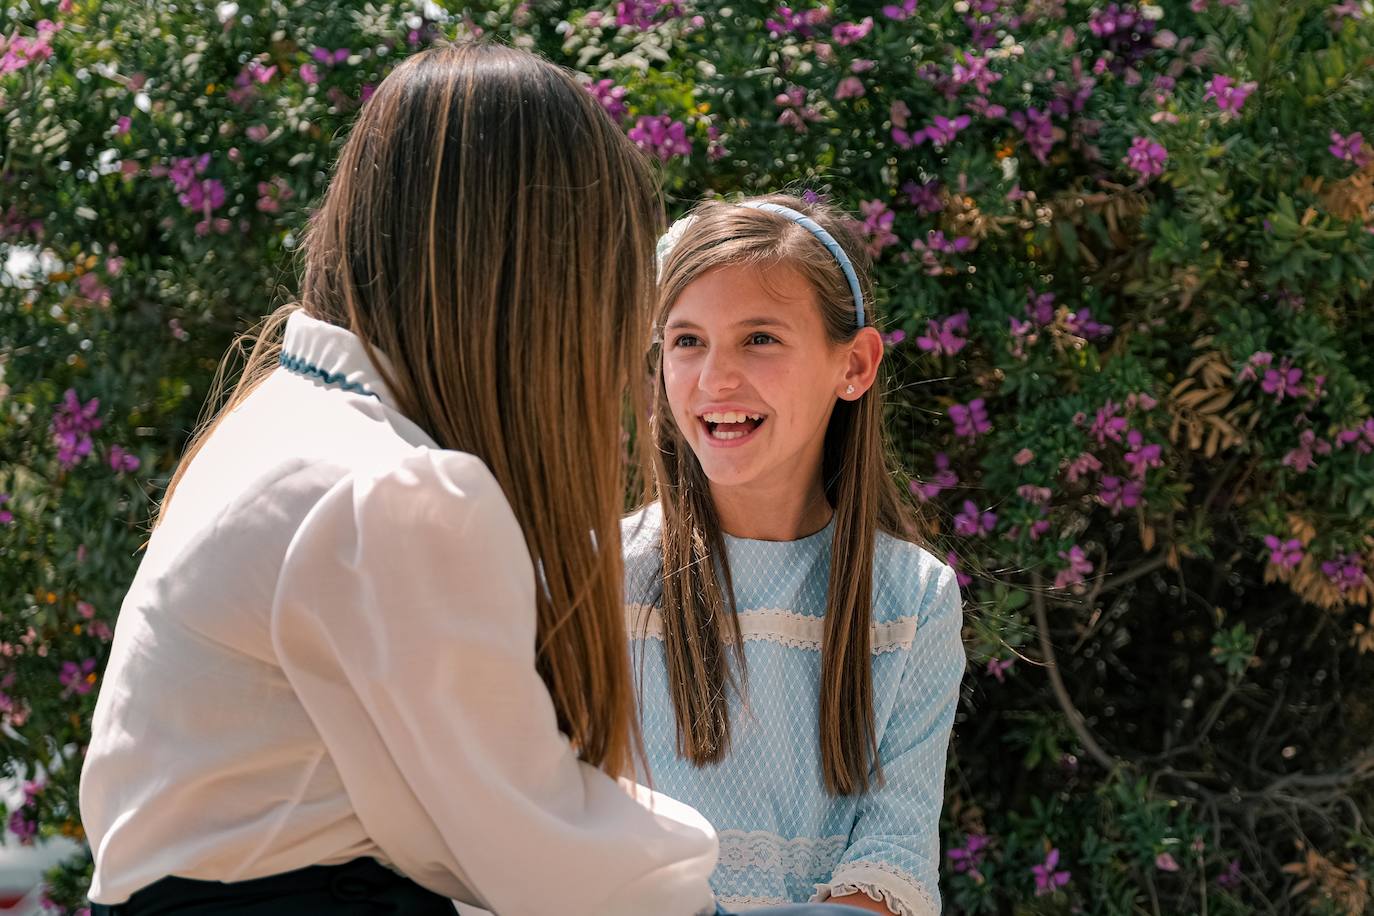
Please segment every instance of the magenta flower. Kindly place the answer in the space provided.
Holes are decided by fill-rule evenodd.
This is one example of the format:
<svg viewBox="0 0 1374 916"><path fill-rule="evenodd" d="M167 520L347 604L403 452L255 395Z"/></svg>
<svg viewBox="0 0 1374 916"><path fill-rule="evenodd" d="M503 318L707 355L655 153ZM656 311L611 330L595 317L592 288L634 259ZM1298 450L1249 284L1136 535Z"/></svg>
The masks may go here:
<svg viewBox="0 0 1374 916"><path fill-rule="evenodd" d="M321 79L318 69L312 63L305 63L299 68L298 73L303 82L309 85L315 85L319 83Z"/></svg>
<svg viewBox="0 0 1374 916"><path fill-rule="evenodd" d="M955 532L963 536L984 536L994 529L997 517L993 511L980 511L975 503L970 500L966 500L960 513L955 516Z"/></svg>
<svg viewBox="0 0 1374 916"><path fill-rule="evenodd" d="M1212 78L1204 95L1204 100L1214 100L1221 112L1239 113L1249 95L1254 92L1258 85L1255 81L1236 84L1233 78L1218 73Z"/></svg>
<svg viewBox="0 0 1374 916"><path fill-rule="evenodd" d="M860 41L872 31L874 24L871 15L856 23L838 23L832 30L832 37L835 43L840 46L846 46Z"/></svg>
<svg viewBox="0 0 1374 916"><path fill-rule="evenodd" d="M270 134L270 130L265 124L255 124L250 126L245 130L248 138L256 142L264 142Z"/></svg>
<svg viewBox="0 0 1374 916"><path fill-rule="evenodd" d="M770 17L765 24L773 38L779 37L791 33L804 40L813 37L817 28L829 18L830 11L826 8L820 7L802 12L795 12L789 6L779 6L775 13L776 19Z"/></svg>
<svg viewBox="0 0 1374 916"><path fill-rule="evenodd" d="M1138 136L1133 139L1131 147L1122 161L1130 168L1138 173L1142 181L1161 175L1168 158L1167 150L1161 144L1142 136Z"/></svg>
<svg viewBox="0 0 1374 916"><path fill-rule="evenodd" d="M643 30L647 29L660 22L681 17L686 13L680 0L621 0L617 3L615 20L617 27L631 27Z"/></svg>
<svg viewBox="0 0 1374 916"><path fill-rule="evenodd" d="M989 58L971 54L967 54L964 61L955 61L951 71L951 78L954 85L963 86L972 83L980 96L986 96L992 85L1001 80L1003 75L989 68Z"/></svg>
<svg viewBox="0 0 1374 916"><path fill-rule="evenodd" d="M902 21L912 17L915 13L917 3L916 0L902 0L901 4L887 4L882 7L882 12L885 17L891 20L898 21Z"/></svg>
<svg viewBox="0 0 1374 916"><path fill-rule="evenodd" d="M1026 145L1041 164L1046 164L1054 143L1054 129L1048 112L1044 112L1032 107L1023 112L1014 112L1009 116L1013 126L1022 132Z"/></svg>
<svg viewBox="0 0 1374 916"><path fill-rule="evenodd" d="M1067 551L1061 551L1057 554L1061 559L1067 562L1068 566L1057 573L1054 585L1055 589L1060 589L1083 583L1085 576L1093 571L1095 565L1087 558L1082 546L1074 545Z"/></svg>
<svg viewBox="0 0 1374 916"><path fill-rule="evenodd" d="M903 149L911 149L927 141L938 147L944 147L953 142L958 133L969 126L971 119L969 115L959 115L952 119L937 115L925 128L909 133L898 127L893 127L892 134L894 142Z"/></svg>
<svg viewBox="0 0 1374 916"><path fill-rule="evenodd" d="M1237 376L1237 381L1255 380L1257 376L1257 370L1265 368L1272 364L1273 354L1266 351L1257 351L1251 355Z"/></svg>
<svg viewBox="0 0 1374 916"><path fill-rule="evenodd" d="M884 334L882 336L885 345L890 346L895 346L903 342L906 338L906 332L900 328Z"/></svg>
<svg viewBox="0 0 1374 916"><path fill-rule="evenodd" d="M69 661L62 664L59 674L59 681L65 688L62 694L64 698L74 693L80 695L88 694L94 686L96 679L94 672L97 664L95 658L87 658L79 664Z"/></svg>
<svg viewBox="0 0 1374 916"><path fill-rule="evenodd" d="M1241 871L1239 859L1233 859L1228 865L1226 869L1217 877L1216 884L1224 889L1233 889L1239 886L1241 879Z"/></svg>
<svg viewBox="0 0 1374 916"><path fill-rule="evenodd" d="M931 352L938 356L954 355L964 348L968 341L959 335L967 331L970 316L968 310L963 310L942 320L928 320L928 329L926 334L917 338L917 345L922 351Z"/></svg>
<svg viewBox="0 0 1374 916"><path fill-rule="evenodd" d="M778 118L778 124L792 127L797 134L806 132L807 124L821 120L820 112L812 106L806 104L806 93L804 89L794 86L775 97L775 104L783 109Z"/></svg>
<svg viewBox="0 0 1374 916"><path fill-rule="evenodd" d="M897 243L899 239L891 230L894 223L895 215L884 202L875 199L860 202L860 211L863 216L862 230L867 242L866 246L870 257L877 257L883 249Z"/></svg>
<svg viewBox="0 0 1374 916"><path fill-rule="evenodd" d="M1156 868L1161 871L1170 872L1177 872L1179 869L1179 865L1172 855L1168 852L1161 852L1156 856L1155 861Z"/></svg>
<svg viewBox="0 0 1374 916"><path fill-rule="evenodd" d="M1365 419L1362 423L1348 429L1344 429L1338 432L1336 438L1336 448L1342 448L1352 444L1359 454L1369 454L1374 451L1374 416Z"/></svg>
<svg viewBox="0 0 1374 916"><path fill-rule="evenodd" d="M665 115L640 116L635 125L628 133L628 137L642 149L656 156L665 163L678 156L688 157L691 152L691 145L686 133L686 125Z"/></svg>
<svg viewBox="0 0 1374 916"><path fill-rule="evenodd" d="M628 113L628 108L624 100L629 90L625 87L616 85L612 79L608 78L591 82L585 87L612 119L620 123Z"/></svg>
<svg viewBox="0 0 1374 916"><path fill-rule="evenodd" d="M350 48L340 48L332 51L322 47L314 47L311 52L311 56L318 62L326 66L336 66L347 61L351 54Z"/></svg>
<svg viewBox="0 0 1374 916"><path fill-rule="evenodd" d="M972 584L974 578L962 571L960 562L957 554L952 550L947 552L946 559L947 564L956 572L956 582L960 588L964 588Z"/></svg>
<svg viewBox="0 0 1374 916"><path fill-rule="evenodd" d="M1037 294L1034 290L1028 289L1028 300L1025 310L1026 315L1036 323L1043 326L1053 322L1055 294L1051 292Z"/></svg>
<svg viewBox="0 0 1374 916"><path fill-rule="evenodd" d="M1138 481L1123 481L1120 477L1113 475L1104 475L1101 481L1101 488L1098 495L1099 501L1116 515L1125 510L1137 506L1140 502L1143 491L1143 484Z"/></svg>
<svg viewBox="0 0 1374 916"><path fill-rule="evenodd" d="M1005 673L1014 665L1014 659L1009 658L1004 660L1000 659L992 658L988 662L985 670L987 674L993 677L1000 683L1005 683ZM956 864L956 871L960 871L959 870Z"/></svg>
<svg viewBox="0 0 1374 916"><path fill-rule="evenodd" d="M1329 455L1332 449L1331 445L1327 440L1318 438L1313 430L1309 428L1299 434L1299 445L1284 456L1281 463L1285 466L1292 467L1298 474L1302 474L1313 467L1316 463L1314 455Z"/></svg>
<svg viewBox="0 0 1374 916"><path fill-rule="evenodd" d="M1364 145L1364 139L1361 132L1356 132L1343 136L1335 131L1331 131L1330 153L1337 158L1344 161L1350 161L1360 168L1366 167L1370 161L1370 152Z"/></svg>
<svg viewBox="0 0 1374 916"><path fill-rule="evenodd" d="M282 176L276 176L269 182L259 182L257 186L259 197L256 203L256 207L260 212L269 213L276 213L280 211L280 203L293 199L294 193Z"/></svg>
<svg viewBox="0 0 1374 916"><path fill-rule="evenodd" d="M1278 567L1291 569L1299 565L1303 558L1304 554L1301 542L1296 538L1284 540L1272 533L1264 537L1264 544L1270 552L1269 562Z"/></svg>
<svg viewBox="0 0 1374 916"><path fill-rule="evenodd" d="M93 443L90 434L102 426L103 421L98 418L99 398L93 398L82 405L74 389L65 392L62 404L54 413L51 424L51 433L58 448L58 462L63 469L70 469L80 463L92 451Z"/></svg>
<svg viewBox="0 0 1374 916"><path fill-rule="evenodd" d="M1096 438L1099 445L1105 445L1107 441L1122 442L1122 437L1128 426L1127 420L1121 416L1116 416L1120 406L1109 399L1102 408L1097 410L1095 419L1089 433Z"/></svg>
<svg viewBox="0 0 1374 916"><path fill-rule="evenodd" d="M1069 332L1090 340L1109 336L1113 330L1112 326L1098 322L1093 317L1089 307L1082 307L1075 313L1070 313L1065 322L1065 327Z"/></svg>
<svg viewBox="0 0 1374 916"><path fill-rule="evenodd" d="M1042 505L1049 502L1052 497L1052 491L1047 487L1030 484L1023 484L1017 488L1017 495L1031 504ZM1027 448L1022 451L1029 451Z"/></svg>
<svg viewBox="0 0 1374 916"><path fill-rule="evenodd" d="M922 214L927 215L941 212L944 206L940 196L941 186L938 180L931 180L921 184L908 180L902 185L901 189L907 196L908 202Z"/></svg>
<svg viewBox="0 0 1374 916"><path fill-rule="evenodd" d="M956 435L971 439L975 439L979 435L989 431L991 427L985 407L985 402L983 398L975 398L966 405L957 403L950 406L948 410L948 414L954 423Z"/></svg>
<svg viewBox="0 0 1374 916"><path fill-rule="evenodd" d="M1271 368L1267 370L1261 384L1262 390L1275 396L1275 401L1281 403L1285 396L1294 397L1300 396L1305 392L1301 383L1303 371L1292 366L1291 361L1286 357L1281 360L1279 369Z"/></svg>
<svg viewBox="0 0 1374 916"><path fill-rule="evenodd" d="M12 500L10 493L0 493L0 525L8 525L12 523L14 518L13 513L3 507Z"/></svg>
<svg viewBox="0 0 1374 916"><path fill-rule="evenodd" d="M1131 430L1127 436L1127 441L1130 452L1124 456L1126 462L1131 468L1133 477L1143 478L1148 469L1162 467L1162 445L1154 443L1146 444L1143 439L1143 435L1137 430Z"/></svg>
<svg viewBox="0 0 1374 916"><path fill-rule="evenodd" d="M1365 582L1365 573L1360 555L1356 553L1351 552L1321 564L1321 569L1331 582L1336 585L1342 594L1359 586Z"/></svg>
<svg viewBox="0 0 1374 916"><path fill-rule="evenodd" d="M141 464L140 458L116 444L111 447L108 458L111 468L117 473L131 473L137 470Z"/></svg>
<svg viewBox="0 0 1374 916"><path fill-rule="evenodd" d="M942 492L959 484L959 479L956 472L951 469L949 455L944 452L938 452L934 457L936 470L929 480L924 482L913 480L909 485L910 491L924 502L932 500Z"/></svg>
<svg viewBox="0 0 1374 916"><path fill-rule="evenodd" d="M1056 870L1060 856L1057 848L1052 848L1043 863L1032 867L1036 885L1036 896L1045 896L1066 885L1071 877L1070 872Z"/></svg>
<svg viewBox="0 0 1374 916"><path fill-rule="evenodd" d="M867 93L862 80L857 76L850 75L844 78L837 85L834 96L835 100L843 100L862 97Z"/></svg>
<svg viewBox="0 0 1374 916"><path fill-rule="evenodd" d="M970 833L964 846L952 848L945 853L954 872L960 874L967 873L976 880L983 880L978 867L983 863L989 841L985 835ZM989 671L996 660L989 661ZM997 677L1001 681L1000 672L1001 668ZM1010 666L1009 660L1005 665Z"/></svg>

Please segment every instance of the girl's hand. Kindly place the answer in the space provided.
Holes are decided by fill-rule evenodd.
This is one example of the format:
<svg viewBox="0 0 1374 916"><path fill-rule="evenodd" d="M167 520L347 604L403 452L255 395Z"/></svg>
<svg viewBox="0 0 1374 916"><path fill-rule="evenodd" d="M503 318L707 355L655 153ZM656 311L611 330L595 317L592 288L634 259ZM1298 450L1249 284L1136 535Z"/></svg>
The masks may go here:
<svg viewBox="0 0 1374 916"><path fill-rule="evenodd" d="M864 893L860 892L843 896L828 898L824 903L840 905L871 912L884 914L892 916L891 911L883 901L874 901Z"/></svg>

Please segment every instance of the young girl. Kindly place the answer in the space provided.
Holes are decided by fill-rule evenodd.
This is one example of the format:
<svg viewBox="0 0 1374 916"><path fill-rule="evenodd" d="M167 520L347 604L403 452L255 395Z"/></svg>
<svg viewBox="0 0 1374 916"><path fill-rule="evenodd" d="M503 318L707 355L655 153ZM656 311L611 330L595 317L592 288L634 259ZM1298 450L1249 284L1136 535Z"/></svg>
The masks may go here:
<svg viewBox="0 0 1374 916"><path fill-rule="evenodd" d="M660 242L656 405L652 430L656 502L624 523L629 625L639 673L643 735L656 788L699 808L717 828L722 856L711 881L725 906L815 899L908 916L938 914L938 826L947 747L965 659L960 638L961 603L954 571L908 539L912 528L884 459L881 395L875 384L884 344L873 326L866 265L839 213L787 197L701 205Z"/></svg>
<svg viewBox="0 0 1374 916"><path fill-rule="evenodd" d="M716 910L707 879L717 854L713 833L695 812L610 778L632 769L637 737L623 623L621 558L613 545L623 493L619 420L627 381L646 344L653 242L661 212L653 177L638 153L568 74L524 52L484 45L424 51L398 66L363 109L307 237L301 302L273 316L227 406L193 442L173 482L118 623L82 777L81 810L94 855L93 910L98 914L449 914L452 897L508 916L690 914Z"/></svg>

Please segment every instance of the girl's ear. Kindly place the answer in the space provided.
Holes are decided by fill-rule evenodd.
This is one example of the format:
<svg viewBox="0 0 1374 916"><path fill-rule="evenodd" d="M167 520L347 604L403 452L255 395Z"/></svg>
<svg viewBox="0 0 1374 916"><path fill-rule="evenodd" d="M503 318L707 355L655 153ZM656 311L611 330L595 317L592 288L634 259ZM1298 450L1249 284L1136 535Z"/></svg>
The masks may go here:
<svg viewBox="0 0 1374 916"><path fill-rule="evenodd" d="M849 349L845 374L837 393L838 397L852 401L857 400L874 384L883 355L884 345L881 336L877 330L871 327L863 327L848 345Z"/></svg>

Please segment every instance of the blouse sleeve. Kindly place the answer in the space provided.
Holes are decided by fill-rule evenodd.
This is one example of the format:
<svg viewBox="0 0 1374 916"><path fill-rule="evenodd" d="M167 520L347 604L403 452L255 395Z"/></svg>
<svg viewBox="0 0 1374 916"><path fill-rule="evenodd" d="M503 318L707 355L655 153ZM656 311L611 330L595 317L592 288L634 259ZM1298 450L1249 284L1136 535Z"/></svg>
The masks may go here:
<svg viewBox="0 0 1374 916"><path fill-rule="evenodd" d="M862 892L873 899L885 901L890 912L902 916L938 916L941 907L938 886L939 846L938 830L949 741L966 659L961 639L962 608L957 581L952 569L943 566L918 621L918 626L892 711L878 749L886 783L870 791L860 802L848 846L828 883L818 886L816 900Z"/></svg>
<svg viewBox="0 0 1374 916"><path fill-rule="evenodd" d="M551 698L535 669L535 577L521 531L496 481L476 457L448 451L418 450L380 475L350 475L328 491L305 519L288 551L274 602L272 636L282 669L319 732L359 820L392 866L436 892L510 916L529 914L692 914L715 911L707 879L716 861L716 837L696 811L623 780L620 784L578 758L559 730Z"/></svg>

